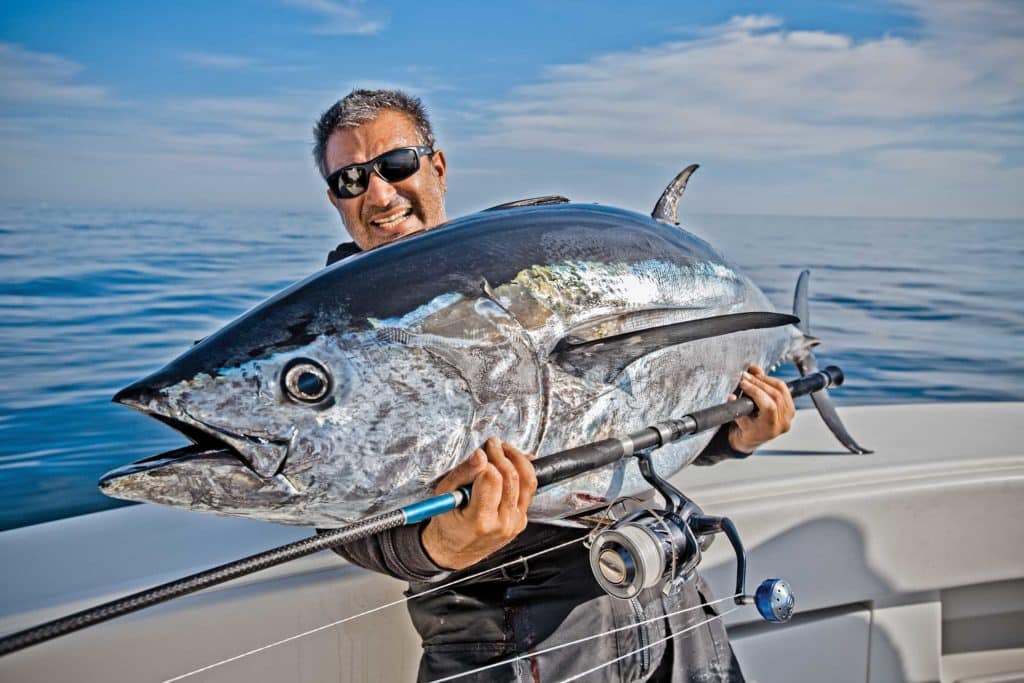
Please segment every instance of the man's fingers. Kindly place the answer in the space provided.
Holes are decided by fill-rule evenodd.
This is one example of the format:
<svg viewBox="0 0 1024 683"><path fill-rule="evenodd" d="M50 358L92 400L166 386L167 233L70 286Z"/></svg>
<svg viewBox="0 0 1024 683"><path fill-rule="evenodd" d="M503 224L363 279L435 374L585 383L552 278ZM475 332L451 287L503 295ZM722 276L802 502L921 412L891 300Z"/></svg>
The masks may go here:
<svg viewBox="0 0 1024 683"><path fill-rule="evenodd" d="M741 379L741 387L746 395L754 401L759 413L770 412L775 412L775 403L774 399L768 392L761 382L758 382L756 378L749 373L745 373Z"/></svg>
<svg viewBox="0 0 1024 683"><path fill-rule="evenodd" d="M746 376L750 383L759 387L763 390L775 400L779 407L784 407L788 404L792 404L792 397L789 388L784 381L778 378L765 375L762 370L760 373L748 372ZM758 370L757 366L753 366L751 370Z"/></svg>
<svg viewBox="0 0 1024 683"><path fill-rule="evenodd" d="M744 373L739 382L739 388L757 405L759 413L763 407L765 403L770 403L771 399L756 378L749 373Z"/></svg>
<svg viewBox="0 0 1024 683"><path fill-rule="evenodd" d="M506 518L514 512L519 498L519 474L512 462L506 457L502 444L498 439L492 437L487 440L485 447L489 463L498 470L502 478L502 496L498 508L502 517Z"/></svg>
<svg viewBox="0 0 1024 683"><path fill-rule="evenodd" d="M439 495L453 491L462 486L472 483L487 465L488 461L482 449L477 449L462 463L452 470L441 479L435 488L435 493Z"/></svg>
<svg viewBox="0 0 1024 683"><path fill-rule="evenodd" d="M507 443L503 445L506 456L515 468L519 476L519 488L517 506L518 510L525 514L531 503L537 487L536 475L530 456L524 454L513 446Z"/></svg>
<svg viewBox="0 0 1024 683"><path fill-rule="evenodd" d="M503 487L502 476L496 467L488 463L472 483L472 493L469 503L463 513L463 517L475 521L478 533L493 533L498 522L498 511L503 495Z"/></svg>
<svg viewBox="0 0 1024 683"><path fill-rule="evenodd" d="M783 412L787 417L787 419L791 419L795 414L795 407L791 393L789 388L783 380L773 377L766 377L765 381L775 389L779 398L779 402Z"/></svg>
<svg viewBox="0 0 1024 683"><path fill-rule="evenodd" d="M754 379L754 383L769 396L773 404L773 408L776 412L783 407L785 402L784 395L787 392L785 387L781 388L769 381L770 378L764 376Z"/></svg>
<svg viewBox="0 0 1024 683"><path fill-rule="evenodd" d="M751 375L753 382L759 386L774 400L776 413L788 421L795 416L795 407L789 388L783 380L766 375L760 368L754 365L751 369ZM752 372L756 370L760 372Z"/></svg>
<svg viewBox="0 0 1024 683"><path fill-rule="evenodd" d="M754 366L742 376L741 385L758 407L758 415L755 422L740 424L741 428L755 430L761 435L755 440L761 442L789 431L791 422L796 413L789 387L780 379L767 376L760 368Z"/></svg>

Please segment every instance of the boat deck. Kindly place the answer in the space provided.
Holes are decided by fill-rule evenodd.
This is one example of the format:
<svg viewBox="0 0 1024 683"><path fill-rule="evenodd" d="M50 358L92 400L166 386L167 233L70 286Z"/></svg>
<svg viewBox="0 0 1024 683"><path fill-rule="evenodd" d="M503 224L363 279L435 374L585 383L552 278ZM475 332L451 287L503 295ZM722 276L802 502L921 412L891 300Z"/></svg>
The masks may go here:
<svg viewBox="0 0 1024 683"><path fill-rule="evenodd" d="M685 469L673 481L709 512L732 517L748 550L748 589L768 577L786 577L797 595L797 616L785 627L759 623L752 607L738 611L728 622L736 651L751 681L968 681L1024 679L1024 448L1016 436L1024 418L1024 403L930 404L845 408L840 412L851 433L875 454L845 455L812 411L801 411L792 431L750 459ZM349 566L332 553L322 553L0 658L0 681L161 681L402 597L402 583ZM149 586L304 537L307 530L142 505L0 533L3 592L0 602L0 633L8 633ZM184 679L191 681L413 681L420 645L402 606L396 606ZM728 543L721 539L708 551L701 569L720 596L732 593L734 562Z"/></svg>

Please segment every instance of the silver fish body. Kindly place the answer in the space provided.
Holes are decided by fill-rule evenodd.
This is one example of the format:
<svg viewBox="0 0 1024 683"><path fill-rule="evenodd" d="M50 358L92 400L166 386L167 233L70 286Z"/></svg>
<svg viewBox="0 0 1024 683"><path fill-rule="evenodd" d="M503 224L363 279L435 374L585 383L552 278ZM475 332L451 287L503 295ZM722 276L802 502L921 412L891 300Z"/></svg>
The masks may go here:
<svg viewBox="0 0 1024 683"><path fill-rule="evenodd" d="M703 241L680 228L639 214L600 206L567 204L482 212L340 262L272 297L192 348L163 369L121 391L114 399L161 419L191 438L195 445L114 470L100 484L108 495L291 524L329 527L429 497L438 479L494 434L528 452L546 454L643 427L657 421L725 401L748 365L772 366L806 352L805 335L791 325L744 330L672 344L672 333L683 323L733 314L774 310L762 291ZM541 489L532 505L531 519L558 519L648 487L633 462L608 467ZM694 460L713 435L707 432L662 448L657 457L659 472L669 476ZM669 343L651 349L635 333L668 329Z"/></svg>

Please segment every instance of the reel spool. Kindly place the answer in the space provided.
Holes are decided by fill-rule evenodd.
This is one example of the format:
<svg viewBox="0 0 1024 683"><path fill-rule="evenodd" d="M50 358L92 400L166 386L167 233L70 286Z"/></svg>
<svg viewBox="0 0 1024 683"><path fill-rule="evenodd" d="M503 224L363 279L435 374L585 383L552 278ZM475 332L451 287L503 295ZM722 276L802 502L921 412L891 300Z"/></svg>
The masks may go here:
<svg viewBox="0 0 1024 683"><path fill-rule="evenodd" d="M778 578L763 580L753 596L745 593L746 556L737 530L729 518L708 516L693 502L654 472L648 452L637 453L642 474L666 500L664 510L644 510L627 515L596 535L590 546L590 564L597 583L610 595L619 599L631 599L646 589L659 586L668 595L680 584L691 579L705 549L709 546L715 533L724 533L729 540L737 556L736 604L754 604L762 618L773 623L787 622L794 612L795 597L787 582Z"/></svg>
<svg viewBox="0 0 1024 683"><path fill-rule="evenodd" d="M654 516L647 514L638 519L624 519L611 528L600 533L593 542L590 552L591 567L599 584L608 594L621 599L632 599L643 590L663 583L668 585L678 576L689 576L700 559L700 548L691 528L680 520Z"/></svg>

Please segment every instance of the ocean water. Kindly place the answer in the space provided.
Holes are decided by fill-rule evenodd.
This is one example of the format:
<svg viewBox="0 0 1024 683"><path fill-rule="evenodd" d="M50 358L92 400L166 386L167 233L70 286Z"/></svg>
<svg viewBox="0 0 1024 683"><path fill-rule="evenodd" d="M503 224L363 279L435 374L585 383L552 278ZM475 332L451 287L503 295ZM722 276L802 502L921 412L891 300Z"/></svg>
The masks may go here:
<svg viewBox="0 0 1024 683"><path fill-rule="evenodd" d="M342 237L340 228L319 213L94 210L0 208L0 425L0 530L94 511L123 504L100 495L94 483L108 469L185 444L173 430L109 401L120 388L161 366L197 340L274 292L321 267L327 251ZM811 329L823 341L818 359L843 366L849 382L833 394L839 405L935 401L1024 400L1024 221L965 221L739 216L700 216L687 225L750 274L781 309L788 310L799 270L811 268ZM793 368L783 368L781 376L794 376Z"/></svg>

